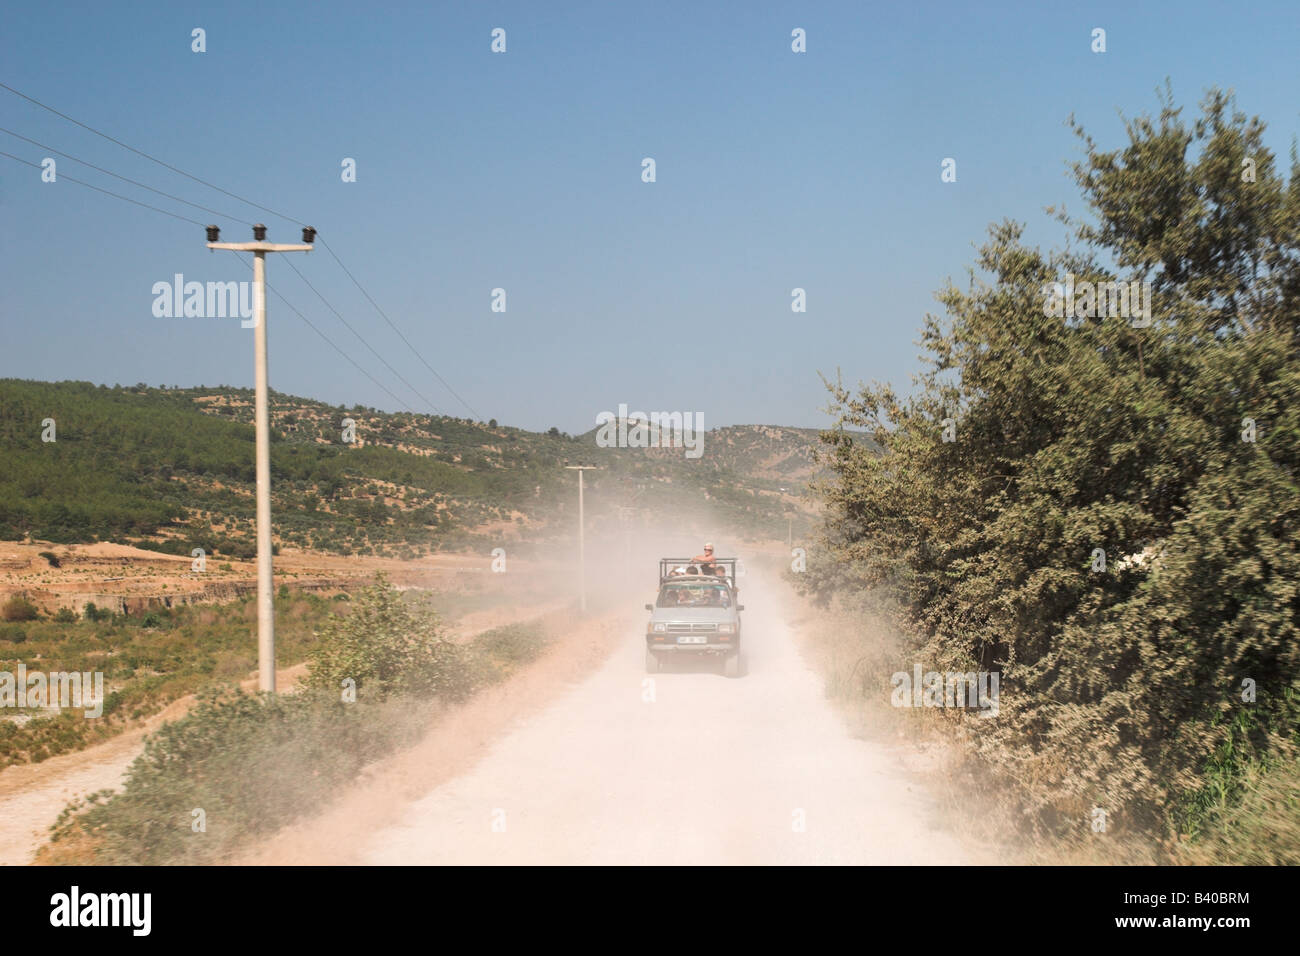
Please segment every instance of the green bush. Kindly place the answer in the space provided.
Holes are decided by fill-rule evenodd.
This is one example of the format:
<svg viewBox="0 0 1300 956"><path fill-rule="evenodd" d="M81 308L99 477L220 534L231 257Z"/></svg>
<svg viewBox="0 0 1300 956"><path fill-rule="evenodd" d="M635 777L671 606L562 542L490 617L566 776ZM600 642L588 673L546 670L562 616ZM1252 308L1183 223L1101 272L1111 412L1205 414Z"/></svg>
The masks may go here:
<svg viewBox="0 0 1300 956"><path fill-rule="evenodd" d="M457 700L473 690L472 670L461 648L443 638L438 616L430 605L408 602L388 582L386 576L378 575L375 583L356 594L347 613L330 617L311 656L307 686L337 695L346 679L354 680L358 692L381 698L394 693L434 695Z"/></svg>
<svg viewBox="0 0 1300 956"><path fill-rule="evenodd" d="M97 622L110 620L113 616L112 610L107 608L103 609L98 608L94 602L88 602L83 609L83 616L85 620L92 622Z"/></svg>
<svg viewBox="0 0 1300 956"><path fill-rule="evenodd" d="M1179 861L1202 866L1243 865L1300 866L1300 762L1283 741L1278 741L1279 759L1266 764L1258 763L1250 765L1229 790L1222 791L1212 825L1202 834L1200 840L1180 848ZM1224 799L1234 791L1241 793L1239 799Z"/></svg>
<svg viewBox="0 0 1300 956"><path fill-rule="evenodd" d="M36 620L39 616L39 611L36 606L22 597L15 595L7 600L0 608L0 620L7 622L22 622Z"/></svg>

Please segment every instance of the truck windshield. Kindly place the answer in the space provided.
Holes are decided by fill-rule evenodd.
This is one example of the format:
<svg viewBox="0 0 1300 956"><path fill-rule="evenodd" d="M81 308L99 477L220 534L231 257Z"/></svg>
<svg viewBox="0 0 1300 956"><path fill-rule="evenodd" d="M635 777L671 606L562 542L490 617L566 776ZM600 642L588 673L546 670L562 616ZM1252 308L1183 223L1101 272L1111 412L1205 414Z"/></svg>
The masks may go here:
<svg viewBox="0 0 1300 956"><path fill-rule="evenodd" d="M729 590L726 586L719 584L691 583L693 584L670 584L663 587L659 595L657 606L661 608L682 607L729 607L731 602Z"/></svg>

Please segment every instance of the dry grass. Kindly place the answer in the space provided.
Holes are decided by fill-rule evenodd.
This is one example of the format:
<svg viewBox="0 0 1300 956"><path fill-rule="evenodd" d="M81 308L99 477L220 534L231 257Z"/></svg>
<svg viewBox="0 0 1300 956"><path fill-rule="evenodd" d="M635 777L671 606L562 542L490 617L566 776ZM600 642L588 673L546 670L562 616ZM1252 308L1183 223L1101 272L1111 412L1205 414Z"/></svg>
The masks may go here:
<svg viewBox="0 0 1300 956"><path fill-rule="evenodd" d="M1092 832L1088 807L1076 807L1077 824L1047 834L1026 815L1021 797L996 765L977 755L968 727L975 717L945 708L899 708L890 705L891 674L912 669L914 657L884 611L872 604L817 609L791 594L790 606L803 609L792 623L805 641L805 655L825 680L826 692L853 735L896 746L903 763L915 772L935 797L946 825L976 858L991 863L1045 865L1146 865L1170 861L1167 848L1139 834L1118 832Z"/></svg>
<svg viewBox="0 0 1300 956"><path fill-rule="evenodd" d="M1300 761L1293 748L1288 748L1284 758L1269 769L1255 767L1248 771L1243 785L1244 795L1238 804L1221 815L1217 827L1194 843L1180 845L1176 855L1179 862L1195 865L1216 865L1223 864L1300 866Z"/></svg>

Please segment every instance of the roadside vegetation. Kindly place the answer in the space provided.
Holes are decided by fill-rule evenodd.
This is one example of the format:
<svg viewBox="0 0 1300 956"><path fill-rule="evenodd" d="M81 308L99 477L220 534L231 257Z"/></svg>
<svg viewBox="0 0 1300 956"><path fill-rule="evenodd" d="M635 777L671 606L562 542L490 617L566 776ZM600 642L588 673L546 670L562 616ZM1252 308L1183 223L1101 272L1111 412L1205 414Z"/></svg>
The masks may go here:
<svg viewBox="0 0 1300 956"><path fill-rule="evenodd" d="M947 318L927 317L921 340L929 365L912 392L829 383L838 422L824 437L826 523L822 544L796 582L823 605L854 616L867 598L898 636L899 645L878 659L865 628L856 631L861 653L846 652L833 680L859 694L886 694L893 670L993 671L1001 676L999 714L990 720L949 712L941 720L966 742L972 781L1007 805L1017 834L1035 844L1102 858L1141 845L1162 862L1295 862L1300 824L1295 751L1300 736L1300 163L1293 151L1289 178L1263 143L1263 123L1236 111L1231 97L1212 91L1191 123L1167 100L1158 115L1128 121L1128 144L1106 152L1076 126L1085 155L1073 172L1092 217L1086 222L1059 215L1077 244L1048 254L1022 244L1020 224L993 225L967 287L941 290ZM1122 280L1150 282L1154 320L1051 314L1059 286Z"/></svg>
<svg viewBox="0 0 1300 956"><path fill-rule="evenodd" d="M192 711L149 736L120 793L100 792L64 810L40 863L161 864L214 862L322 806L372 762L416 741L442 709L505 677L543 651L550 634L542 621L515 624L489 631L462 645L448 640L441 619L428 597L399 593L382 577L326 619L309 656L309 675L297 693L274 695L247 693L232 687L210 690Z"/></svg>
<svg viewBox="0 0 1300 956"><path fill-rule="evenodd" d="M51 715L37 710L10 708L0 711L0 769L13 764L37 762L105 740L209 684L242 680L257 669L256 644L249 639L249 629L256 624L256 604L251 598L222 605L200 605L158 609L127 617L88 604L80 618L66 609L57 617L21 616L0 624L0 672L16 673L20 663L30 672L102 672L105 697L102 715L87 719L81 710L65 709ZM322 626L336 602L312 594L290 591L282 594L276 605L277 654L280 666L290 666L303 660L313 640L313 631Z"/></svg>

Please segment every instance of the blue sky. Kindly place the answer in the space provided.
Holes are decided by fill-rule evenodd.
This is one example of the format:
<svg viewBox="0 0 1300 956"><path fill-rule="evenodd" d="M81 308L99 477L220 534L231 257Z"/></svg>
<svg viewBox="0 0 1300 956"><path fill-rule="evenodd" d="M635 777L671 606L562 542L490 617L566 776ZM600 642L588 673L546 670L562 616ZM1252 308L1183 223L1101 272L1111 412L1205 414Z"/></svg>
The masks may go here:
<svg viewBox="0 0 1300 956"><path fill-rule="evenodd" d="M616 407L702 412L706 426L743 422L822 426L827 396L817 373L906 385L917 366L917 331L948 276L961 283L990 221L1026 220L1030 242L1058 246L1063 234L1041 211L1051 203L1082 211L1065 163L1080 154L1065 121L1072 112L1106 149L1123 143L1120 115L1158 111L1156 91L1166 78L1189 115L1211 85L1236 89L1239 108L1269 122L1268 144L1283 159L1300 128L1299 3L1140 3L1136 4L590 3L360 4L6 4L0 81L198 177L315 226L412 344L479 416L530 428L583 432ZM235 319L155 318L151 288L158 281L248 279L248 266L205 248L201 229L66 183L41 183L39 171L0 157L0 376L135 384L252 384L252 334ZM272 240L296 241L298 227L182 178L0 89L0 126L227 215L199 213L60 158L57 171L222 227L224 240L252 238L242 220L267 222ZM270 326L272 387L336 403L403 409L272 296ZM393 367L442 413L470 415L385 323L321 248L293 263ZM270 257L270 282L330 338L415 411L434 410L390 373L287 267L283 257ZM0 149L38 164L49 152L0 133ZM792 288L806 289L808 313L791 313ZM957 159L957 183L939 181L944 157ZM1107 30L1107 53L1090 51L1092 28ZM790 51L793 28L807 30L807 54ZM494 27L506 29L507 53L490 52ZM506 289L507 312L491 312L491 290ZM655 158L657 182L641 182L642 158ZM343 158L357 160L357 182L341 182ZM193 28L206 30L207 53L191 52Z"/></svg>

